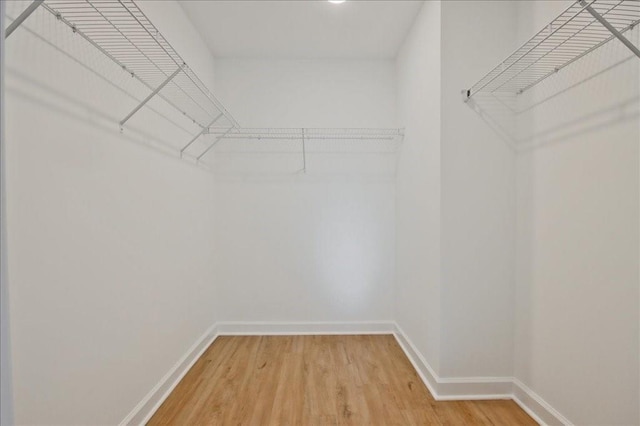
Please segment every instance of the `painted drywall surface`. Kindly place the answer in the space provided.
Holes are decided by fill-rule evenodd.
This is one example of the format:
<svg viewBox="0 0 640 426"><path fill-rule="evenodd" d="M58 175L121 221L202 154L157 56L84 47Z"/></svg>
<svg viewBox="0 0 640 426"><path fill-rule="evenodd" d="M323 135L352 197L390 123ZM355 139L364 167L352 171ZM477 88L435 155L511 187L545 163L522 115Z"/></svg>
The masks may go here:
<svg viewBox="0 0 640 426"><path fill-rule="evenodd" d="M152 129L127 125L120 135L117 123L136 104L79 64L21 28L7 40L7 181L9 240L10 302L16 424L115 424L121 421L216 320L213 257L213 176L170 155L146 147L155 138L139 136L142 131L173 134L165 120L152 117L146 122ZM42 24L52 32L49 42L63 41L66 47L82 41L41 9L25 23L32 28ZM174 27L159 26L171 42L170 28L180 33L179 20L167 19ZM76 59L99 60L88 51L77 50L89 56Z"/></svg>
<svg viewBox="0 0 640 426"><path fill-rule="evenodd" d="M13 425L13 406L10 352L8 288L6 229L5 166L5 152L4 119L5 115L4 98L4 70L5 66L4 55L4 37L0 37L0 425ZM5 2L0 2L0 34L5 35Z"/></svg>
<svg viewBox="0 0 640 426"><path fill-rule="evenodd" d="M260 141L243 147L232 141L220 143L211 154L217 173L216 196L216 262L224 303L224 319L235 321L355 321L392 319L395 249L395 154L366 151L347 141L307 142L307 174L302 173L301 141L289 142ZM392 61L287 61L217 59L216 78L220 99L237 113L237 119L249 127L395 127L395 82Z"/></svg>
<svg viewBox="0 0 640 426"><path fill-rule="evenodd" d="M394 185L392 181L384 183L342 179L330 180L310 176L295 180L218 183L216 193L216 216L222 225L215 229L216 252L216 270L221 283L220 296L224 303L221 314L226 321L368 321L392 319L394 255Z"/></svg>
<svg viewBox="0 0 640 426"><path fill-rule="evenodd" d="M513 329L513 303L515 248L515 153L462 99L460 92L494 66L495 62L511 53L516 48L516 2L492 1L455 1L442 3L441 68L442 75L441 150L441 243L442 275L441 299L442 331L440 375L444 377L510 377L512 373ZM492 41L487 42L489 33Z"/></svg>
<svg viewBox="0 0 640 426"><path fill-rule="evenodd" d="M546 102L528 117L526 132L540 135L554 126L571 130L547 139L518 157L518 214L515 358L515 377L523 382L574 424L639 424L639 372L638 368L639 302L638 248L639 154L638 101L640 82L638 61L633 58L594 78L586 80L564 94ZM534 95L543 96L565 77L576 83L593 74L601 63L630 55L620 43L613 41L535 89ZM520 5L520 39L524 41L567 6L569 2L527 2ZM610 117L607 112L610 107L617 112Z"/></svg>
<svg viewBox="0 0 640 426"><path fill-rule="evenodd" d="M398 122L405 130L405 139L398 159L396 209L397 234L395 315L399 324L433 368L438 370L440 361L440 293L441 289L440 274L440 70L440 2L425 2L397 58L397 90Z"/></svg>
<svg viewBox="0 0 640 426"><path fill-rule="evenodd" d="M262 60L217 58L215 70L217 82L216 92L220 99L245 127L323 127L327 128L344 127L392 127L396 126L395 111L395 94L394 63L390 60Z"/></svg>

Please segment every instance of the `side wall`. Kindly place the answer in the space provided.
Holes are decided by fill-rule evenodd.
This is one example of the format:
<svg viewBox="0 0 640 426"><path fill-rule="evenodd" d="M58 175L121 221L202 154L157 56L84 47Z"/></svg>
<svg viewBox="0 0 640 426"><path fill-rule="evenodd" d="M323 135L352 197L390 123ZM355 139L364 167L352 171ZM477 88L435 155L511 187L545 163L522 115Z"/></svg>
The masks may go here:
<svg viewBox="0 0 640 426"><path fill-rule="evenodd" d="M396 188L396 212L397 234L395 315L399 325L437 373L440 361L440 304L441 284L440 261L440 109L441 91L440 32L441 2L425 2L397 58L397 70L398 92L397 99L398 123L405 128L405 137L398 161Z"/></svg>
<svg viewBox="0 0 640 426"><path fill-rule="evenodd" d="M320 142L308 141L307 174L300 172L300 142L294 142L291 158L295 166L293 170L279 167L274 141L262 141L251 146L248 152L233 152L233 143L218 145L212 155L216 164L224 168L235 161L251 155L258 159L239 175L224 174L218 175L216 193L216 268L225 304L223 310L224 319L231 321L319 322L326 321L368 321L391 320L395 261L395 190L393 169L387 169L389 155L371 152L357 152L357 147L341 141L324 147L325 153L318 152ZM216 64L217 92L224 103L236 113L238 120L248 127L395 127L395 83L393 61L324 61L217 59ZM346 165L341 172L324 173L322 165L332 167L337 164ZM271 171L256 176L259 166ZM342 153L332 152L336 148L350 150Z"/></svg>
<svg viewBox="0 0 640 426"><path fill-rule="evenodd" d="M442 334L440 372L441 377L512 377L515 239L515 152L470 108L462 101L461 90L492 67L498 58L503 58L516 48L516 2L494 1L443 1L442 8L441 58L442 62L441 163L441 233L442 285L441 296Z"/></svg>
<svg viewBox="0 0 640 426"><path fill-rule="evenodd" d="M127 128L121 136L116 123L123 103L115 101L114 88L21 27L7 41L7 103L6 114L10 292L10 303L16 424L118 424L132 410L217 319L213 243L213 179L211 174L134 141L134 134ZM169 41L174 43L186 60L209 84L213 82L213 64L204 43L193 37L194 32L177 2L139 2ZM73 37L69 29L53 21L52 30L62 37ZM27 28L50 15L42 9L27 20Z"/></svg>
<svg viewBox="0 0 640 426"><path fill-rule="evenodd" d="M13 424L12 376L11 372L9 326L8 284L6 230L6 202L5 193L6 173L5 150L5 124L4 82L5 64L4 58L5 50L4 45L5 39L3 35L0 39L0 425L7 426ZM5 2L0 2L0 36L5 34Z"/></svg>
<svg viewBox="0 0 640 426"><path fill-rule="evenodd" d="M615 40L558 74L557 78L537 87L535 95L543 96L556 90L555 83L567 78L574 86L533 111L528 124L532 133L542 134L550 128L567 129L559 136L518 156L518 244L515 361L515 377L531 389L574 424L635 424L639 423L639 236L639 131L640 63L635 56L590 79L600 63L632 56L619 41ZM558 14L569 2L522 2L520 25L523 41ZM637 29L630 34L639 42Z"/></svg>

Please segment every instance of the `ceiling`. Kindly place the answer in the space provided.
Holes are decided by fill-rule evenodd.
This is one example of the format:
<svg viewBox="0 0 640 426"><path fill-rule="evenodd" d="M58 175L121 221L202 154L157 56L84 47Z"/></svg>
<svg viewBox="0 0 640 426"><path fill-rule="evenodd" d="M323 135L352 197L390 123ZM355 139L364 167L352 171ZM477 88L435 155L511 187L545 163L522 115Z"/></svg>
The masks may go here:
<svg viewBox="0 0 640 426"><path fill-rule="evenodd" d="M394 0L380 1L349 0L341 4L332 4L325 0L312 1L298 0L289 1L247 0L224 1L182 0L181 5L216 57L298 59L390 59L395 57L423 2Z"/></svg>

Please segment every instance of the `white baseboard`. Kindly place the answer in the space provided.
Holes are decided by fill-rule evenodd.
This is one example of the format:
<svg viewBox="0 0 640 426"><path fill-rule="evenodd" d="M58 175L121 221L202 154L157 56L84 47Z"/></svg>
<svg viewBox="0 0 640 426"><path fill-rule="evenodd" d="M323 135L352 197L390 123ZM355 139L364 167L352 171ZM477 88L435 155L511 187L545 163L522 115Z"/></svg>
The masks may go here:
<svg viewBox="0 0 640 426"><path fill-rule="evenodd" d="M571 422L537 394L519 380L514 377L513 384L513 400L534 419L541 424L553 426L558 425L572 426Z"/></svg>
<svg viewBox="0 0 640 426"><path fill-rule="evenodd" d="M486 377L440 378L397 323L390 321L371 321L369 322L219 322L213 325L185 354L125 418L119 425L144 425L151 417L204 352L218 336L227 335L322 335L393 334L420 377L436 401L462 400L512 399L535 420L542 425L572 425L569 421L538 395L517 379L510 377Z"/></svg>
<svg viewBox="0 0 640 426"><path fill-rule="evenodd" d="M125 418L119 426L138 425L144 425L151 417L204 352L217 337L223 335L317 335L321 334L334 335L379 334L392 334L395 330L395 323L390 321L368 321L364 322L219 322L214 324L185 354Z"/></svg>
<svg viewBox="0 0 640 426"><path fill-rule="evenodd" d="M474 377L452 378L440 378L397 323L396 324L395 337L435 400L444 401L449 400L476 400L499 399L512 399L512 377Z"/></svg>
<svg viewBox="0 0 640 426"><path fill-rule="evenodd" d="M397 323L394 336L434 398L439 401L460 400L512 399L537 422L542 425L560 425L573 426L570 421L519 380L512 377L484 377L442 378L437 375L423 356L400 327Z"/></svg>
<svg viewBox="0 0 640 426"><path fill-rule="evenodd" d="M147 423L152 416L195 363L215 339L218 335L217 330L217 324L214 324L196 342L165 375L154 387L121 422L119 426L136 425L143 425Z"/></svg>
<svg viewBox="0 0 640 426"><path fill-rule="evenodd" d="M391 321L336 322L335 322L261 322L217 322L217 330L219 335L319 335L323 334L330 335L380 334L393 334L395 331L395 323Z"/></svg>

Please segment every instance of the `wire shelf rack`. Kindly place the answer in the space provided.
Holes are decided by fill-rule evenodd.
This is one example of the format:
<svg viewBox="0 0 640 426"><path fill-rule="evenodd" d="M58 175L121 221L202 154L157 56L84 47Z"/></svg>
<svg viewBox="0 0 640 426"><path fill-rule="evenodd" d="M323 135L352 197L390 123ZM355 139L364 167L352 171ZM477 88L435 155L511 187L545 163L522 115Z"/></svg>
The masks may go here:
<svg viewBox="0 0 640 426"><path fill-rule="evenodd" d="M396 153L404 137L404 130L396 128L240 128L227 133L220 129L209 132L221 146L221 152L227 154L292 154L301 158L301 171L307 173L308 155L326 154L387 155Z"/></svg>
<svg viewBox="0 0 640 426"><path fill-rule="evenodd" d="M88 46L97 49L107 62L113 63L120 73L136 83L142 91L128 84L122 84L123 80L104 67L100 69L79 58L79 63L113 81L134 98L138 99L137 105L119 120L120 129L124 130L129 120L146 107L158 112L158 99L181 118L180 123L190 123L191 130L186 131L196 139L205 134L212 128L234 129L239 127L238 123L147 17L133 0L36 0L29 3L13 20L7 27L5 38L9 36L39 9L43 14L55 17L51 19L65 25ZM198 158L201 154L192 148L207 149L186 141L176 143L181 147L179 151L181 158L190 145L189 157ZM47 31L37 25L26 30L48 42ZM38 18L37 24L48 28L48 23ZM59 50L70 55L69 45ZM173 118L164 118L179 126Z"/></svg>
<svg viewBox="0 0 640 426"><path fill-rule="evenodd" d="M167 147L182 158L204 165L214 149L221 146L239 152L281 150L284 142L292 153L301 153L304 161L307 150L306 142L316 141L308 152L323 149L335 153L356 153L354 146L365 147L359 152L378 151L395 152L403 136L402 129L340 128L242 128L146 16L133 0L25 0L15 7L13 18L4 37L7 37L38 9L37 18L31 18L31 23L25 26L25 31L113 85L127 96L127 105L120 105L124 110L133 99L135 107L123 113L119 124L121 129L139 130L130 119L139 114L138 124L150 116L142 111L145 107L181 129L184 142L167 141ZM70 42L69 38L51 34L62 23L77 42ZM167 114L168 109L177 114L178 120Z"/></svg>
<svg viewBox="0 0 640 426"><path fill-rule="evenodd" d="M299 140L304 139L308 141L315 140L351 140L374 141L396 141L403 138L403 130L394 128L298 128L240 128L228 133L220 129L212 130L209 134L220 135L220 139L234 139L257 140Z"/></svg>
<svg viewBox="0 0 640 426"><path fill-rule="evenodd" d="M47 10L119 65L124 70L151 90L151 95L159 96L203 129L221 113L233 127L238 127L238 123L214 96L151 22L132 0L65 0L47 0L41 5Z"/></svg>
<svg viewBox="0 0 640 426"><path fill-rule="evenodd" d="M640 0L578 0L533 37L484 76L464 93L466 100L481 92L500 96L517 95L521 94L612 40L617 38L640 57L640 50L623 35L640 23Z"/></svg>

